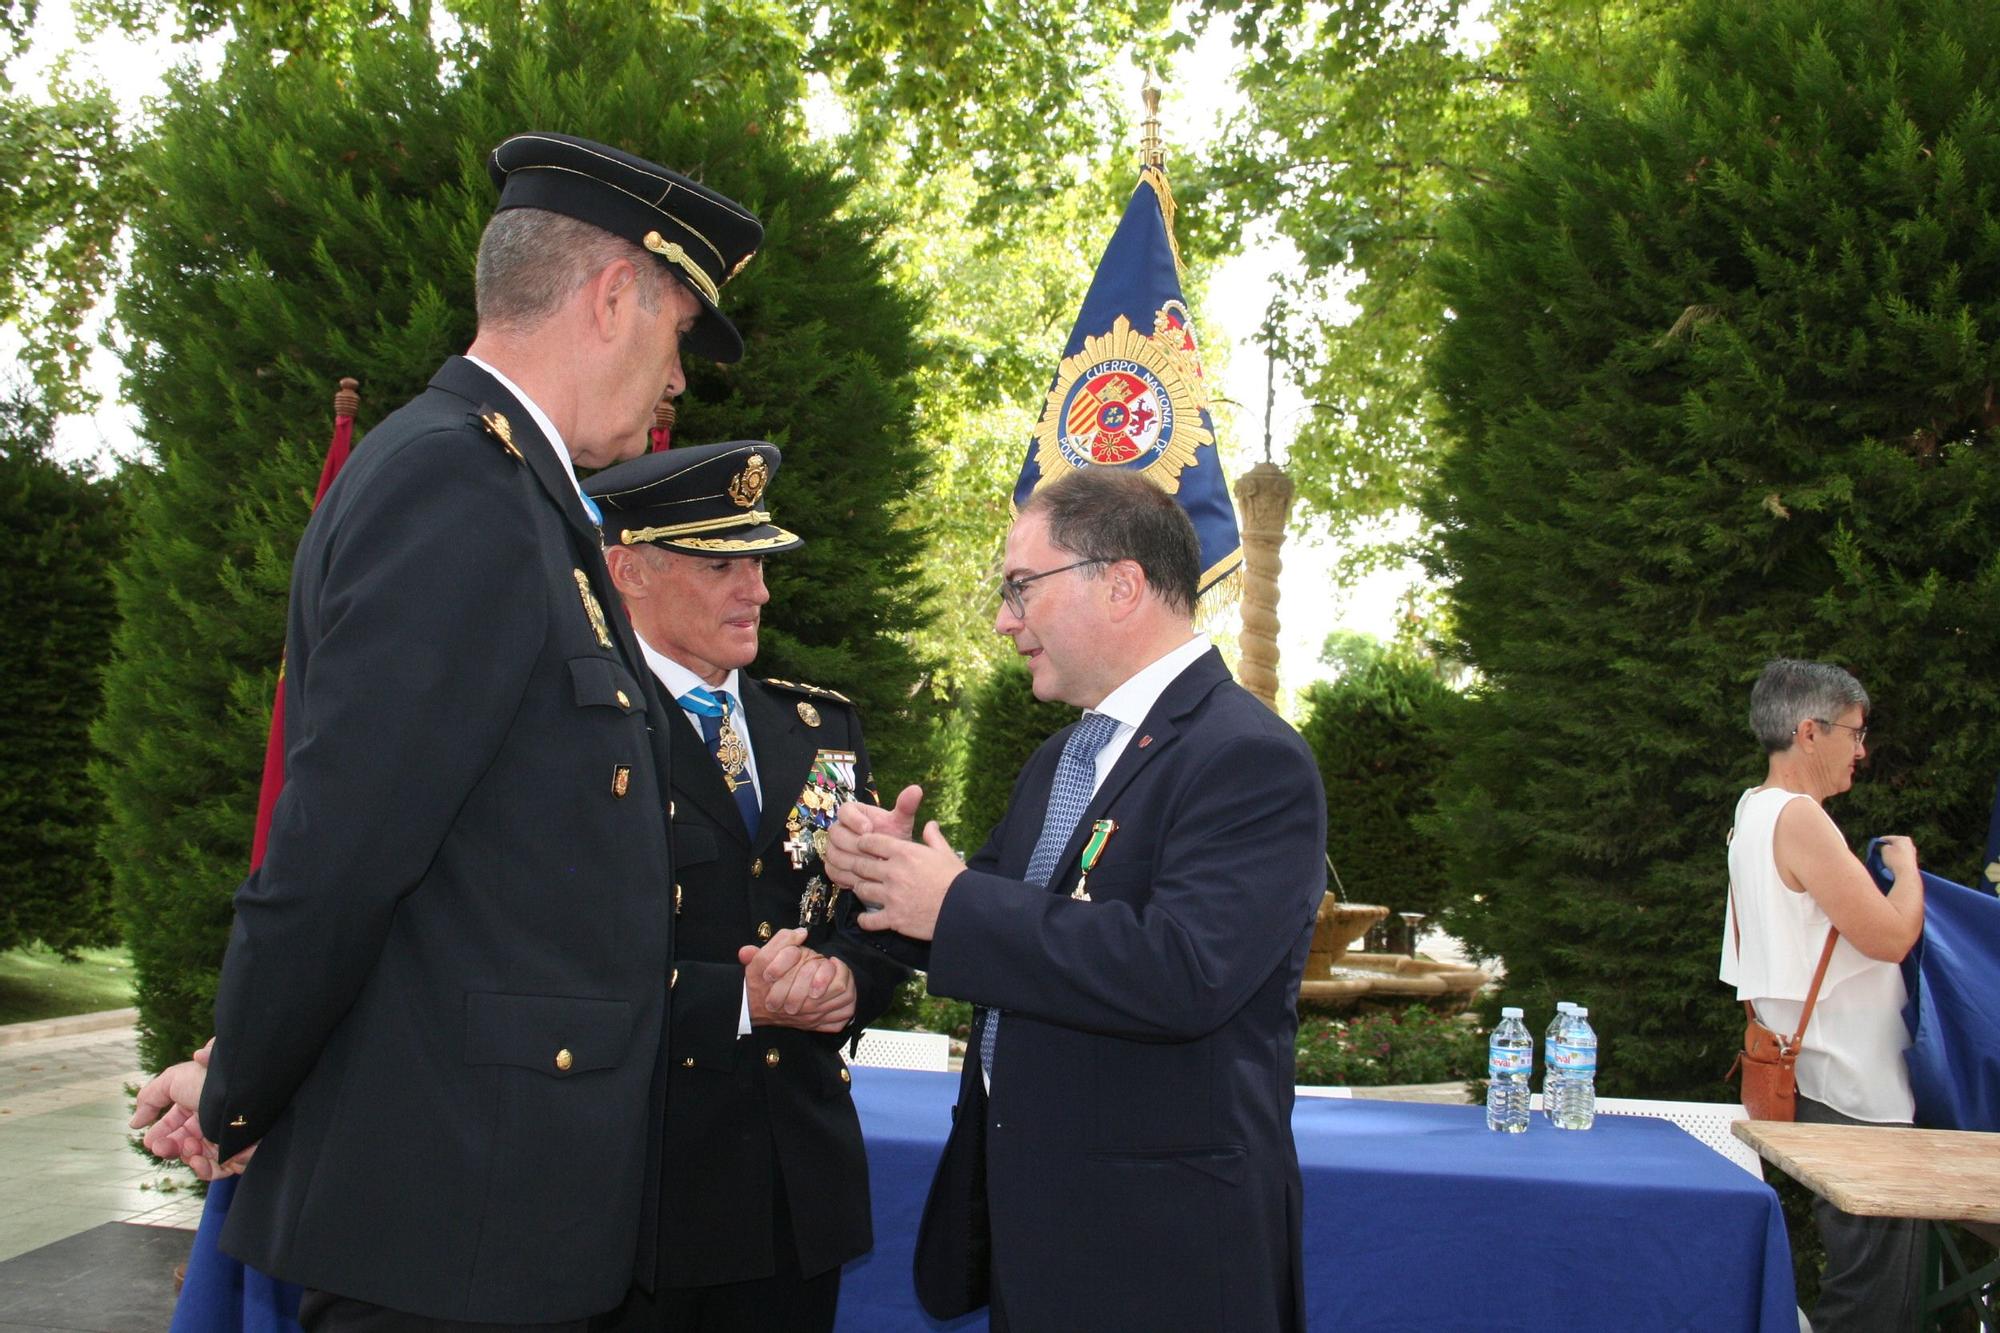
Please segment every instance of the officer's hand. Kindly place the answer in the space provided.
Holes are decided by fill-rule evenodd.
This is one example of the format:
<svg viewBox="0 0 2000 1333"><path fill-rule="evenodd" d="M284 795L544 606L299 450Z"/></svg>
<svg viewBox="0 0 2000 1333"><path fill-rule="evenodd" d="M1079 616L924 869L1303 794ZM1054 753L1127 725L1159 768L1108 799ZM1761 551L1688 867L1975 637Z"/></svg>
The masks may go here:
<svg viewBox="0 0 2000 1333"><path fill-rule="evenodd" d="M804 930L796 929L780 934L793 937L776 950L777 935L761 949L745 946L739 950L739 961L743 964L753 1026L788 1026L804 1030L841 1031L852 1019L856 998L851 970L845 962L827 957L803 946Z"/></svg>

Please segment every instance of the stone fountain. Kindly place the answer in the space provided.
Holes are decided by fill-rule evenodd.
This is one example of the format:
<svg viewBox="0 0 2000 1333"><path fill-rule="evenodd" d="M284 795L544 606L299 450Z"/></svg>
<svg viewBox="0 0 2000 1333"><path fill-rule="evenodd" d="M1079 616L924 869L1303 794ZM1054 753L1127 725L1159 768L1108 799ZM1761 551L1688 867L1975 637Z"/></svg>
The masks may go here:
<svg viewBox="0 0 2000 1333"><path fill-rule="evenodd" d="M1322 901L1300 989L1300 1008L1340 1012L1369 1001L1418 1002L1450 1013L1464 1009L1490 977L1484 969L1464 964L1442 963L1415 956L1349 952L1351 945L1390 913L1386 906L1340 902L1330 894Z"/></svg>

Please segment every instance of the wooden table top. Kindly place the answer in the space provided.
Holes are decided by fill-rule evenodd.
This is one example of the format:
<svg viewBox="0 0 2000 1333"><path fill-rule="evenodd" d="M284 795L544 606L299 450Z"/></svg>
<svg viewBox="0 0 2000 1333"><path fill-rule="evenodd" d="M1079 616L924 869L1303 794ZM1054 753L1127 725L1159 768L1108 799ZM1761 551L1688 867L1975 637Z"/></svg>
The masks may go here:
<svg viewBox="0 0 2000 1333"><path fill-rule="evenodd" d="M2000 1223L2000 1134L1868 1126L1748 1120L1733 1122L1732 1132L1760 1155L1844 1211L1855 1215L1925 1219L1955 1222Z"/></svg>

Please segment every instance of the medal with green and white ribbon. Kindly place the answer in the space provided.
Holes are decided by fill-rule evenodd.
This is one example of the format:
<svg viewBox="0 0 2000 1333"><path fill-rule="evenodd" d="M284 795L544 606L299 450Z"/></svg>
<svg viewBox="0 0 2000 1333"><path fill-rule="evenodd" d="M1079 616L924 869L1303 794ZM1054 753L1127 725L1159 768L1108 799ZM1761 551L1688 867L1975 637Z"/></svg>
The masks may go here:
<svg viewBox="0 0 2000 1333"><path fill-rule="evenodd" d="M1081 867L1078 881L1070 896L1078 901L1091 901L1086 885L1087 877L1100 858L1110 838L1117 828L1116 820L1104 819L1095 822L1088 840L1081 854Z"/></svg>

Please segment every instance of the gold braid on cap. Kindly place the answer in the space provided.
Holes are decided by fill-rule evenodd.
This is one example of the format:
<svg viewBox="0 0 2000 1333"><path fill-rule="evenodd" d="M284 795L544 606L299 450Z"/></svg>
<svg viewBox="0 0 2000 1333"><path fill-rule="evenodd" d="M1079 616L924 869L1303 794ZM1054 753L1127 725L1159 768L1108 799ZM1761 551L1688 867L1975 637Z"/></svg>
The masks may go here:
<svg viewBox="0 0 2000 1333"><path fill-rule="evenodd" d="M665 240L658 230L647 232L642 243L646 249L661 256L681 270L710 304L719 304L719 292L717 286L707 273L676 243Z"/></svg>
<svg viewBox="0 0 2000 1333"><path fill-rule="evenodd" d="M752 511L746 514L729 515L722 518L636 529L621 529L620 544L631 545L711 531L757 526L770 523L771 517L767 511Z"/></svg>

